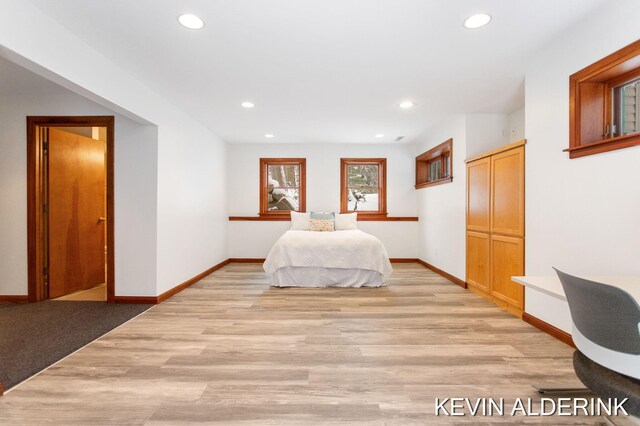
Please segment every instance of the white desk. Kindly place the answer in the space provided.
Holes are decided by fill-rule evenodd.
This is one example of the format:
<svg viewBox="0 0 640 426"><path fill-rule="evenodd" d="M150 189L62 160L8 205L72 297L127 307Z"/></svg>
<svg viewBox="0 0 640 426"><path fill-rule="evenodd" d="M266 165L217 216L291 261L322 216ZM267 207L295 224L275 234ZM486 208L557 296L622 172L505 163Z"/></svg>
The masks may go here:
<svg viewBox="0 0 640 426"><path fill-rule="evenodd" d="M583 335L574 323L572 327L572 337L577 348L586 356L598 364L624 375L640 379L640 355L631 354L615 351L599 345ZM567 301L563 288L557 276L513 276L512 280L526 287L540 292L562 301ZM626 291L640 306L640 276L586 276L582 278L599 283L610 285Z"/></svg>
<svg viewBox="0 0 640 426"><path fill-rule="evenodd" d="M563 301L567 300L562 286L557 276L513 276L512 279L515 282L524 286L541 292ZM617 287L624 290L632 296L640 306L640 276L585 276L584 279Z"/></svg>

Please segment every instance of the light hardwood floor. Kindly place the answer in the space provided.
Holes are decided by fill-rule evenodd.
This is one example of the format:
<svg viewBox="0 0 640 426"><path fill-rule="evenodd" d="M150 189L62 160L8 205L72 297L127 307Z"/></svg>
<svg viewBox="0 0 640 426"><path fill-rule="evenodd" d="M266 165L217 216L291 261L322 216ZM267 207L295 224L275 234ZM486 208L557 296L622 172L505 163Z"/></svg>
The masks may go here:
<svg viewBox="0 0 640 426"><path fill-rule="evenodd" d="M572 349L475 295L416 264L396 264L388 287L367 289L271 289L260 264L231 264L88 346L0 397L0 424L174 424L182 422L206 422L268 424L421 424L497 422L514 423L523 420L530 422L593 424L596 419L559 417L549 418L509 418L433 417L435 397L501 397L507 399L539 397L531 387L531 383L578 383L571 364Z"/></svg>
<svg viewBox="0 0 640 426"><path fill-rule="evenodd" d="M106 285L104 283L89 289L80 291L56 298L51 300L62 301L107 301L107 294Z"/></svg>

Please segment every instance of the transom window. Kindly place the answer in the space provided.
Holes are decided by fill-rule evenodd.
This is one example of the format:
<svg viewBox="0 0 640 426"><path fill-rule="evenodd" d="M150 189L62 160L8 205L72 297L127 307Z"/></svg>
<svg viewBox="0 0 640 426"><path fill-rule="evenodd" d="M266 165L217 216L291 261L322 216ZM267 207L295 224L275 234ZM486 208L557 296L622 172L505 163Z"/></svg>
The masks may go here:
<svg viewBox="0 0 640 426"><path fill-rule="evenodd" d="M640 39L570 76L569 100L570 118L569 148L564 150L569 152L570 159L640 145L640 112L638 107L640 103Z"/></svg>
<svg viewBox="0 0 640 426"><path fill-rule="evenodd" d="M451 169L453 144L453 140L450 139L416 157L416 179L415 188L418 189L434 185L452 182L452 173Z"/></svg>
<svg viewBox="0 0 640 426"><path fill-rule="evenodd" d="M607 129L607 136L614 137L632 134L640 132L640 78L639 78L620 85L612 89L612 93L613 103L612 107L613 115L612 119L613 123L612 127Z"/></svg>
<svg viewBox="0 0 640 426"><path fill-rule="evenodd" d="M260 216L267 216L288 215L291 211L302 212L306 212L306 159L296 158L260 158L261 177L260 182L261 189L260 200Z"/></svg>
<svg viewBox="0 0 640 426"><path fill-rule="evenodd" d="M387 215L386 200L386 159L377 159L373 158L363 159L343 158L341 161L341 213L356 212L367 215Z"/></svg>

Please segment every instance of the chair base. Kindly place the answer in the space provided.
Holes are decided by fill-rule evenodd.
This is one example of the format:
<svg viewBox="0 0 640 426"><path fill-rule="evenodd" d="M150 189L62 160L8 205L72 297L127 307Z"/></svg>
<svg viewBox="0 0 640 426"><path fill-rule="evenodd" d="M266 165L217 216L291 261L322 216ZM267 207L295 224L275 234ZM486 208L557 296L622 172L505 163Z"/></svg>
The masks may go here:
<svg viewBox="0 0 640 426"><path fill-rule="evenodd" d="M629 414L636 417L640 417L640 380L625 376L600 365L588 358L578 350L575 350L573 358L574 369L578 377L595 395L605 398L617 398L620 400L627 398L624 408Z"/></svg>

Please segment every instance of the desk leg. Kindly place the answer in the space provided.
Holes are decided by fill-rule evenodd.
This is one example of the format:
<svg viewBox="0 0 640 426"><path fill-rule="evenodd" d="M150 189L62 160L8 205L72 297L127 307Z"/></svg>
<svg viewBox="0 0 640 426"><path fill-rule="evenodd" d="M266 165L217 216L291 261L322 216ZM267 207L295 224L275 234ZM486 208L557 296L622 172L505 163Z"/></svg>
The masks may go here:
<svg viewBox="0 0 640 426"><path fill-rule="evenodd" d="M564 386L560 385L556 386L546 386L548 385L542 386L533 385L531 386L539 392L537 393L543 394L566 393L592 393L589 389L585 387L571 386Z"/></svg>

